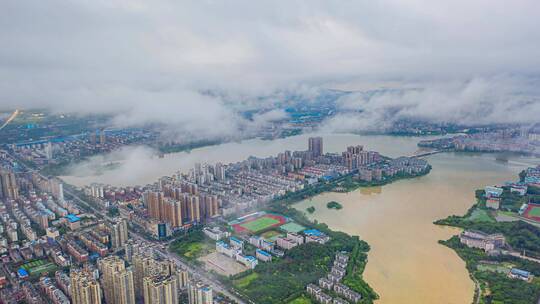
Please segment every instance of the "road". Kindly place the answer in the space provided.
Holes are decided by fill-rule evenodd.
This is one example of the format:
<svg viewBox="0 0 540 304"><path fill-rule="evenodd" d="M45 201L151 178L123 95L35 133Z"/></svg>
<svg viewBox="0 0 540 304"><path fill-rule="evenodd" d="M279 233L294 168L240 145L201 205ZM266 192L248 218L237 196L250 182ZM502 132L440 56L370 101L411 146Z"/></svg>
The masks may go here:
<svg viewBox="0 0 540 304"><path fill-rule="evenodd" d="M194 275L204 283L212 287L214 291L222 294L239 304L245 304L245 301L242 300L235 291L230 291L222 284L216 280L210 277L206 271L197 267L192 266L187 262L183 260L177 255L171 252L169 252L160 248L161 242L146 239L145 237L130 229L129 234L132 238L152 244L155 252L165 259L174 261L176 264L185 268L190 272L192 276ZM112 222L113 220L106 212L97 210L90 204L82 199L76 194L68 189L68 187L64 187L64 193L70 196L77 204L81 204L89 208L100 217ZM45 179L47 178L38 171L28 167L25 163L20 163L26 169L37 173L41 177ZM15 159L17 159L13 155L9 155Z"/></svg>

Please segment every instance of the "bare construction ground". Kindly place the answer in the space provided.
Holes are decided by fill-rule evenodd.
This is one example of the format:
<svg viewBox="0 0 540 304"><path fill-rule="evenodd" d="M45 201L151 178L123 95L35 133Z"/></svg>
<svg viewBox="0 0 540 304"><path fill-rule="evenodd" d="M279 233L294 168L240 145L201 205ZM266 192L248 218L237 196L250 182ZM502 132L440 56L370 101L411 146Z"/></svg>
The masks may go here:
<svg viewBox="0 0 540 304"><path fill-rule="evenodd" d="M217 252L214 252L202 257L198 259L205 263L205 268L208 270L213 270L220 274L227 276L232 275L248 270L248 268L234 260L234 259Z"/></svg>

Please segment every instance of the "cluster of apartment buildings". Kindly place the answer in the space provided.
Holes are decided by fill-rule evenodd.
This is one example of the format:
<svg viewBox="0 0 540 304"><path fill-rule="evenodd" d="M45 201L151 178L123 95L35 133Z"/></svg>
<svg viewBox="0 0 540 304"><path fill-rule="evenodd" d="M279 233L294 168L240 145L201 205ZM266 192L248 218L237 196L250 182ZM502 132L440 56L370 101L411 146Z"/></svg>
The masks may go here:
<svg viewBox="0 0 540 304"><path fill-rule="evenodd" d="M23 282L22 297L29 303L41 303L50 302L56 304L98 304L102 303L113 304L133 304L137 303L154 304L176 304L180 302L180 296L182 292L188 293L189 304L213 304L213 292L211 288L198 280L190 278L190 274L185 269L177 267L173 262L159 258L152 254L151 248L139 243L130 242L126 247L126 255L122 258L116 255L112 255L99 259L95 268L92 264L85 264L81 267L72 267L69 272L57 271L54 278L46 277L41 277L37 286L42 290L41 295L29 282ZM8 299L5 303L12 303Z"/></svg>
<svg viewBox="0 0 540 304"><path fill-rule="evenodd" d="M540 187L540 165L535 167L530 167L526 169L524 178L523 182L528 185L539 187Z"/></svg>
<svg viewBox="0 0 540 304"><path fill-rule="evenodd" d="M50 164L55 164L66 161L75 161L79 159L100 153L113 151L129 144L136 143L141 144L154 142L156 138L157 134L154 132L143 130L124 129L120 130L97 130L77 135L58 137L51 139L45 139L20 142L9 145L8 148L22 158L40 167Z"/></svg>
<svg viewBox="0 0 540 304"><path fill-rule="evenodd" d="M459 151L499 152L513 152L538 154L540 150L539 140L540 136L538 130L532 129L528 131L524 130L510 129L505 129L493 132L482 132L464 135L460 135L448 138L443 138L432 140L423 140L418 145L422 147L428 147L440 149L453 149Z"/></svg>
<svg viewBox="0 0 540 304"><path fill-rule="evenodd" d="M346 270L349 260L349 255L345 252L338 252L335 257L333 266L330 273L325 277L320 278L317 285L311 283L306 286L307 293L316 299L319 303L328 304L337 304L358 303L362 298L361 294L354 291L347 286L341 283L342 279L346 274ZM333 297L324 291L327 290L332 290L338 297Z"/></svg>

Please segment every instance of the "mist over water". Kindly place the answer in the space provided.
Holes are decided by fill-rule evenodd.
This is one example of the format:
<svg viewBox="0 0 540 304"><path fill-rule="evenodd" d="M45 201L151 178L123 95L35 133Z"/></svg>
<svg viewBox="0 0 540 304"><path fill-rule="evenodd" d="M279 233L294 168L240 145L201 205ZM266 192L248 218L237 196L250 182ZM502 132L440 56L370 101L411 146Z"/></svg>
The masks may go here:
<svg viewBox="0 0 540 304"><path fill-rule="evenodd" d="M119 186L136 185L143 185L155 182L158 178L166 175L170 176L179 170L186 172L198 162L202 163L207 162L212 164L217 162L228 163L242 161L250 156L263 157L273 156L286 150L307 150L308 137L314 134L304 134L296 136L273 140L267 140L255 139L198 148L191 151L167 154L162 158L158 157L156 151L148 147L130 147L102 156L93 157L88 161L72 166L68 175L61 177L67 182L78 186L82 186L97 182ZM324 152L342 152L350 145L364 145L366 149L378 151L387 156L394 157L413 154L417 149L416 143L421 139L417 137L367 136L348 134L316 134L324 138ZM95 170L99 168L107 167L112 161L115 165L109 170ZM427 139L432 137L421 137Z"/></svg>

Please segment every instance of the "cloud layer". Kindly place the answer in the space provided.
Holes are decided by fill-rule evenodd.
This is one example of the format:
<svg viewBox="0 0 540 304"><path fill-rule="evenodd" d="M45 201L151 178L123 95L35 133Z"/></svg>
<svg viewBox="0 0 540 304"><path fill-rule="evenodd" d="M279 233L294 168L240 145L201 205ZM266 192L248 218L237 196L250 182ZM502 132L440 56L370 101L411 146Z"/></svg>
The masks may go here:
<svg viewBox="0 0 540 304"><path fill-rule="evenodd" d="M528 88L540 73L540 2L534 0L524 1L461 1L442 2L422 0L394 1L355 1L336 4L325 1L226 1L169 1L115 0L27 1L5 0L0 6L0 109L39 107L69 112L113 114L117 125L161 123L190 132L211 136L234 133L244 123L223 99L200 94L206 90L216 90L257 102L255 97L276 91L323 87L355 82L363 84L390 81L401 84L414 83L423 90L404 94L380 96L361 105L371 111L397 106L401 115L419 115L432 118L429 106L448 112L448 119L471 119L467 113L470 105L475 113L490 103L496 110L505 109L506 98L516 97L506 89ZM525 111L514 115L538 114L538 105L525 105ZM485 119L505 120L500 114L492 112Z"/></svg>
<svg viewBox="0 0 540 304"><path fill-rule="evenodd" d="M354 93L345 96L338 100L338 105L341 112L327 121L321 128L342 132L363 130L374 131L391 127L394 122L403 119L420 119L431 122L464 124L469 125L480 125L492 123L534 123L540 121L540 83L539 79L510 76L499 76L487 78L475 78L471 80L462 82L430 83L420 88L393 89Z"/></svg>

